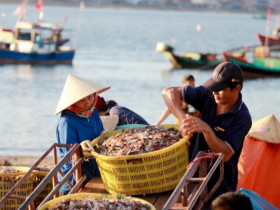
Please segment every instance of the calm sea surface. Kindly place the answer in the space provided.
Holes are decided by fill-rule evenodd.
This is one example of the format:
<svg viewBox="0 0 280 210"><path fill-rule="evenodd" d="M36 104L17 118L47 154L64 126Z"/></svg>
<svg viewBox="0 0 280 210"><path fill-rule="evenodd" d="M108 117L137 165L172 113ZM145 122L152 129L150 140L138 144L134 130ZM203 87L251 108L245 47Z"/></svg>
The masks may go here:
<svg viewBox="0 0 280 210"><path fill-rule="evenodd" d="M157 42L175 43L175 50L179 55L186 51L217 52L241 46L258 44L255 33L266 33L266 21L253 19L251 14L207 13L142 10L116 9L86 8L80 16L79 7L57 7L45 6L45 21L62 24L65 17L68 17L65 27L73 30L66 33L71 37L77 49L72 66L60 65L50 67L46 66L14 65L0 65L0 118L1 122L0 131L0 155L41 155L56 141L55 128L57 117L53 115L68 73L93 80L101 84L111 86L110 90L102 94L106 99L113 99L121 105L129 108L140 114L151 124L156 122L165 106L161 93L164 87L180 85L182 77L186 74L193 74L196 79L196 85L202 85L211 75L211 70L200 71L187 69L171 71L171 65L160 53L154 52ZM280 120L279 106L280 102L280 78L250 79L244 82L243 98L249 109L254 122L272 113ZM0 13L6 13L6 20L0 22L7 27L13 27L17 18L12 13L18 5L6 5L0 4ZM33 7L27 7L25 19L31 21L37 19L38 13ZM164 123L173 123L174 117L170 116ZM196 31L196 25L201 24L201 32ZM271 28L275 25L275 17L272 17Z"/></svg>

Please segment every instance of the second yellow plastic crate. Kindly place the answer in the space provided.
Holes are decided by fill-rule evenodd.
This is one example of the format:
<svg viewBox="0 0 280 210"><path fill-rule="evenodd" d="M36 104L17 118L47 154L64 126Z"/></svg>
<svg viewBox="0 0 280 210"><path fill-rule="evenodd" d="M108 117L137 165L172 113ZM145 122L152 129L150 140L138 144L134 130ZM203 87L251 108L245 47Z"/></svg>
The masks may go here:
<svg viewBox="0 0 280 210"><path fill-rule="evenodd" d="M107 156L92 152L92 155L96 158L103 182L107 191L112 194L138 195L164 192L175 189L175 188L186 171L186 167L189 162L187 141L190 137L186 136L178 142L166 148L156 151L137 155L119 156ZM115 135L123 131L124 130L117 130L105 135L107 137ZM162 127L166 129L171 128L178 129L178 125L162 125ZM99 137L92 141L93 145L97 145L101 137Z"/></svg>

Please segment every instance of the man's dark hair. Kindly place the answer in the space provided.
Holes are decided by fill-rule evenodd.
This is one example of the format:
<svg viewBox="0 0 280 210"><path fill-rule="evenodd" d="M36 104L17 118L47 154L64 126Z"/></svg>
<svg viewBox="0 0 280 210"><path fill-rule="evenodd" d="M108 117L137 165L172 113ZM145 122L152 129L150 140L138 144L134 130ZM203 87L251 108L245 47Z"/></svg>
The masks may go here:
<svg viewBox="0 0 280 210"><path fill-rule="evenodd" d="M183 83L187 81L195 81L194 76L190 74L188 74L184 76L182 81Z"/></svg>
<svg viewBox="0 0 280 210"><path fill-rule="evenodd" d="M230 84L229 85L229 86L232 91L239 83L241 86L241 90L242 88L242 84L240 83L235 82Z"/></svg>
<svg viewBox="0 0 280 210"><path fill-rule="evenodd" d="M249 198L245 194L234 192L228 192L219 196L211 202L211 209L214 210L253 210L251 202Z"/></svg>

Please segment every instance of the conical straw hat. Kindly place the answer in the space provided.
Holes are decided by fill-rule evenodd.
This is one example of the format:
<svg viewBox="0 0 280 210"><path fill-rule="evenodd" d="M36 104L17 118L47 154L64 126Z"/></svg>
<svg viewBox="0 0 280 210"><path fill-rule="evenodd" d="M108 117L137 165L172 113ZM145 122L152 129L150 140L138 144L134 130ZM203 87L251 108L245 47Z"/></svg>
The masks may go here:
<svg viewBox="0 0 280 210"><path fill-rule="evenodd" d="M106 87L87 80L78 77L73 75L69 74L61 94L55 113L55 115L59 114L62 111L71 105L88 96L94 93L100 93L110 88L109 86Z"/></svg>
<svg viewBox="0 0 280 210"><path fill-rule="evenodd" d="M272 143L280 143L280 124L276 117L274 115L270 115L257 121L253 123L248 135L257 139Z"/></svg>
<svg viewBox="0 0 280 210"><path fill-rule="evenodd" d="M113 115L109 116L102 116L100 117L103 124L103 126L105 130L105 132L109 132L113 131L116 127L118 123L119 119L120 118L116 115Z"/></svg>

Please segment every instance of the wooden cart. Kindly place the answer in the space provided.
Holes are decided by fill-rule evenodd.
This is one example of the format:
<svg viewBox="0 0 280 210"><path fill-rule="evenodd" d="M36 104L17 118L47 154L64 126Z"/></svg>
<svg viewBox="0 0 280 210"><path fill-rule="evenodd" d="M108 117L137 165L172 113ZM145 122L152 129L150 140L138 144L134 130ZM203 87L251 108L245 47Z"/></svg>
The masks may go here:
<svg viewBox="0 0 280 210"><path fill-rule="evenodd" d="M80 144L72 146L64 144L59 144L55 143L50 148L30 169L4 197L0 202L0 208L8 198L23 200L23 204L18 208L21 210L27 209L35 210L34 201L37 195L46 187L51 179L53 184L53 189L45 198L38 207L50 200L59 196L59 189L64 183L68 183L71 190L69 194L73 194L78 192L107 193L101 178L93 178L83 187L81 187L85 177L82 173L81 165L84 161ZM220 153L211 153L199 152L199 153L193 162L192 161L175 190L156 194L138 196L134 196L145 200L154 205L156 209L163 210L172 209L200 209L205 202L211 197L222 181L224 170L223 159L224 155ZM12 195L14 192L29 175L35 170L46 170L39 167L40 163L52 152L53 152L55 166L34 190L28 197ZM216 184L212 189L207 189L207 184L216 169L220 171L220 178ZM64 147L71 148L65 157L59 161L57 155L57 147ZM73 165L71 170L66 174L62 174L61 167L72 157ZM77 181L74 186L68 182L68 178L74 173ZM214 160L212 165L207 164L207 160L210 156ZM63 178L59 183L57 178L58 172ZM194 177L196 173L199 177Z"/></svg>

